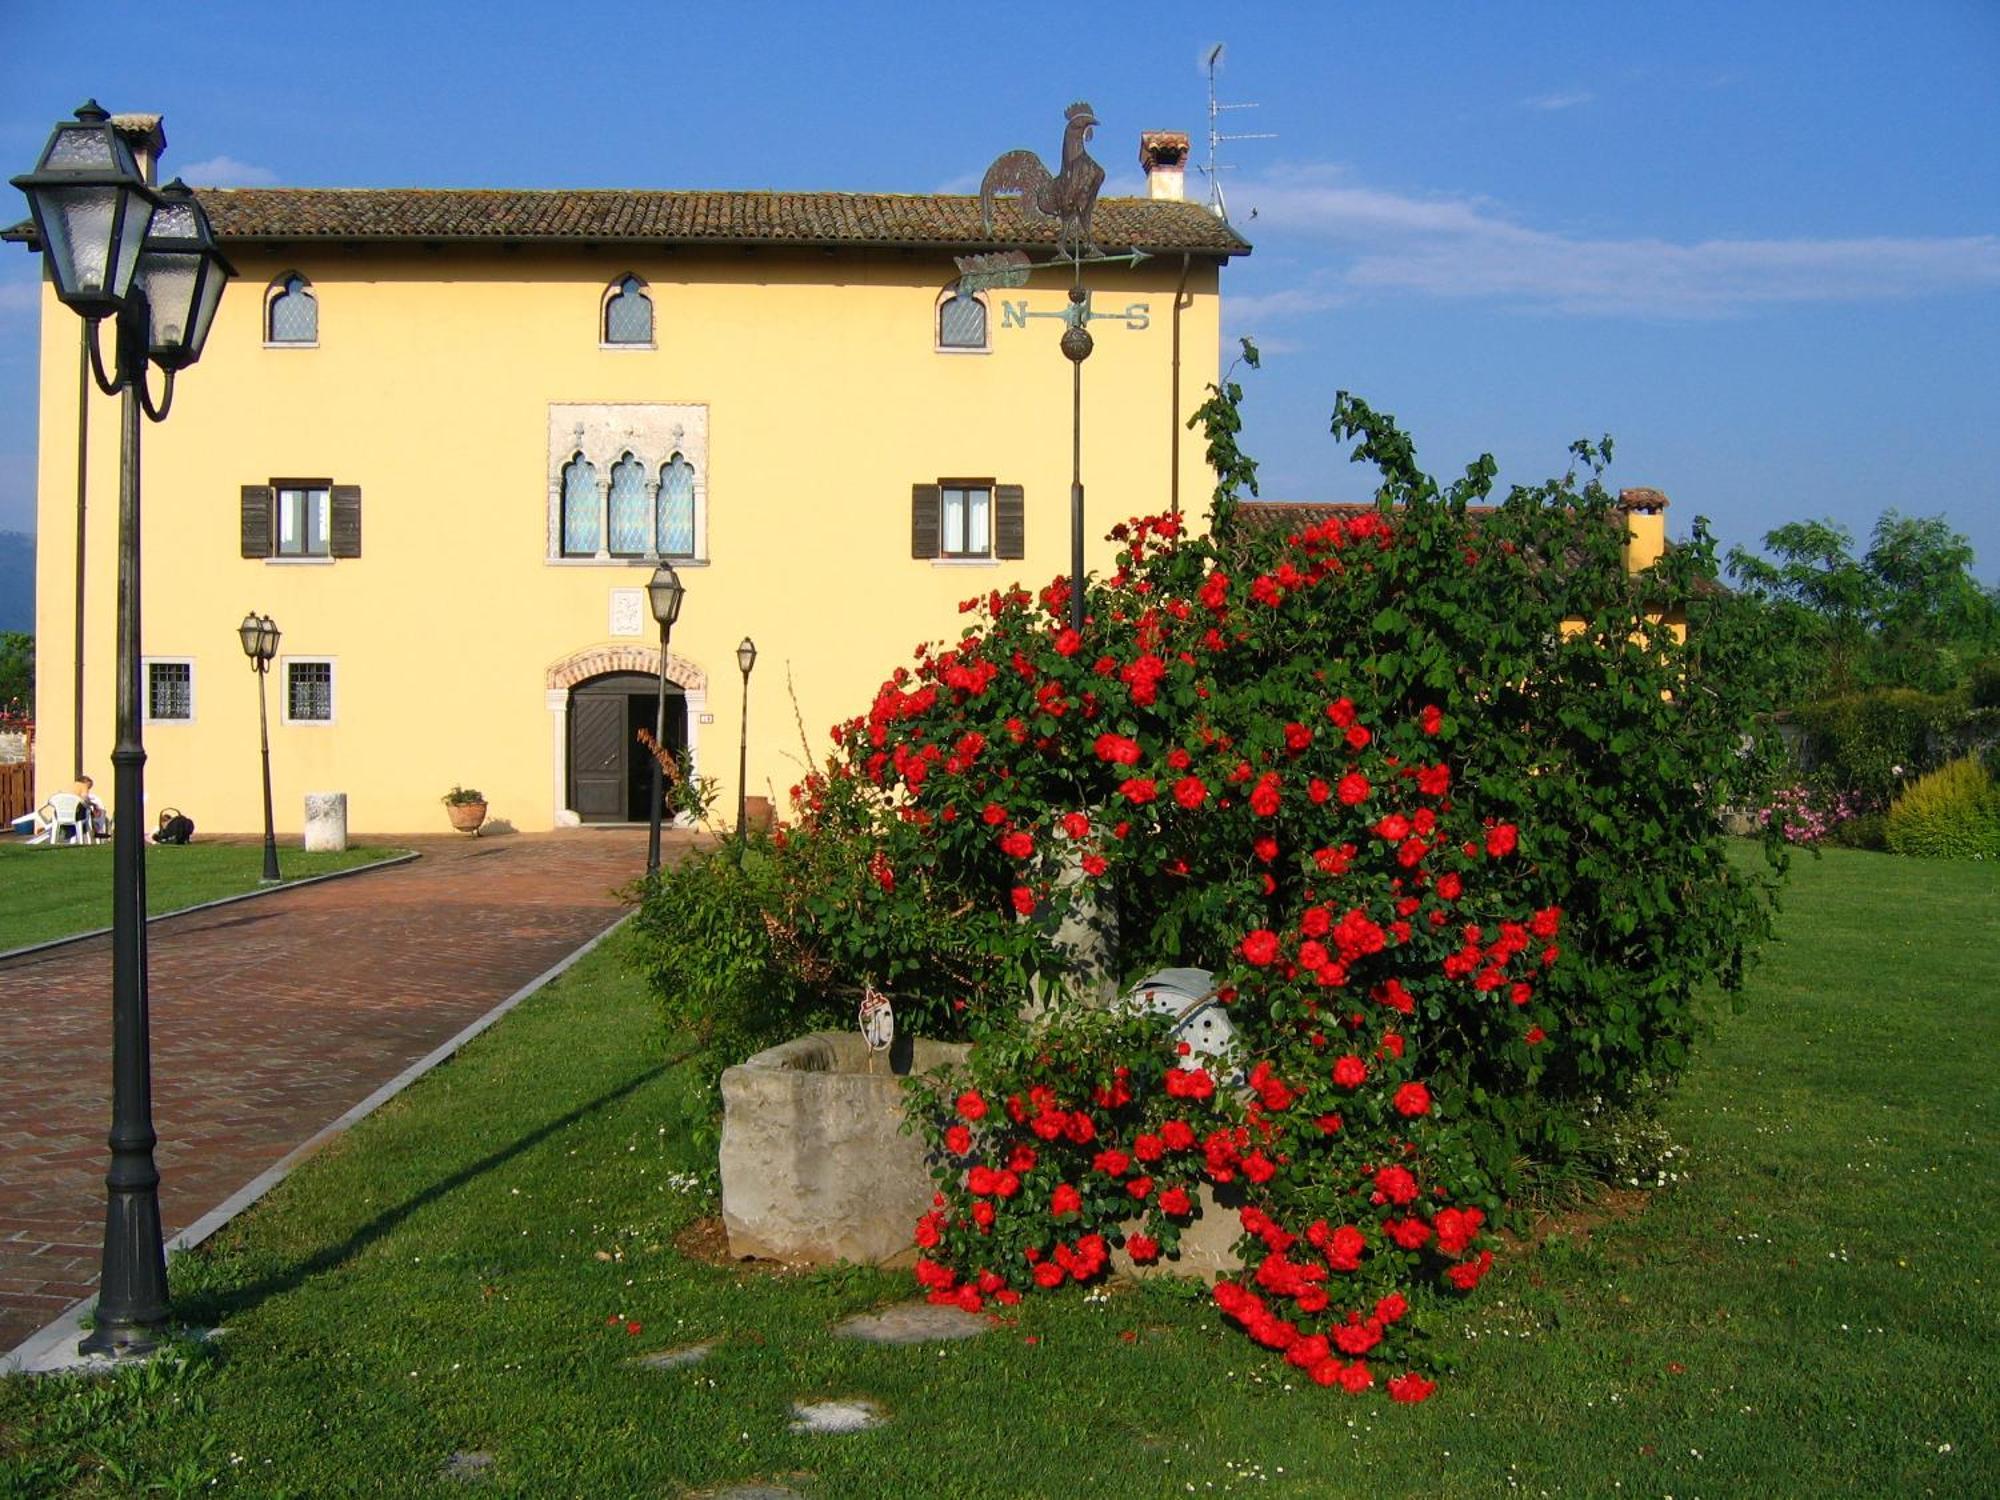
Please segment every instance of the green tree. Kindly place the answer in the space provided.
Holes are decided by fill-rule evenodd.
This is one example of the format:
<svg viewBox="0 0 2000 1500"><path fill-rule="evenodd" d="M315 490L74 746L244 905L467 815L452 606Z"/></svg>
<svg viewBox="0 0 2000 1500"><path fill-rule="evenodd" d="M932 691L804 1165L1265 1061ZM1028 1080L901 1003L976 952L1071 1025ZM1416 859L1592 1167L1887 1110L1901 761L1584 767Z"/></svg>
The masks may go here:
<svg viewBox="0 0 2000 1500"><path fill-rule="evenodd" d="M1942 516L1906 517L1892 507L1875 522L1867 552L1857 558L1851 533L1830 519L1787 523L1764 536L1765 557L1737 547L1728 554L1728 571L1748 595L1769 609L1775 645L1797 652L1800 697L1836 696L1874 687L1907 687L1942 693L1964 683L1976 661L2000 648L2000 592L1981 587L1973 577L1974 549Z"/></svg>
<svg viewBox="0 0 2000 1500"><path fill-rule="evenodd" d="M20 632L0 632L0 717L18 716L24 717L33 710L35 661L33 635Z"/></svg>

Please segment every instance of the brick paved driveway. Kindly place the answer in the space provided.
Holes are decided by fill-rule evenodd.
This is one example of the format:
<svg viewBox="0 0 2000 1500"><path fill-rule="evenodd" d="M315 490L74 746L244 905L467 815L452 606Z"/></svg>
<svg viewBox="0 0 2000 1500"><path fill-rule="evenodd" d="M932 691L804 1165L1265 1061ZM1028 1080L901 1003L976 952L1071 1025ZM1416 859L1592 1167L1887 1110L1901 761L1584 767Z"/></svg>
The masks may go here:
<svg viewBox="0 0 2000 1500"><path fill-rule="evenodd" d="M163 1219L169 1236L185 1227L390 1079L616 920L622 909L610 891L644 870L644 831L591 829L475 840L379 839L424 852L416 862L154 923L149 932L154 1098ZM108 938L99 938L0 966L0 1354L96 1288L102 1239L109 1117L110 955Z"/></svg>

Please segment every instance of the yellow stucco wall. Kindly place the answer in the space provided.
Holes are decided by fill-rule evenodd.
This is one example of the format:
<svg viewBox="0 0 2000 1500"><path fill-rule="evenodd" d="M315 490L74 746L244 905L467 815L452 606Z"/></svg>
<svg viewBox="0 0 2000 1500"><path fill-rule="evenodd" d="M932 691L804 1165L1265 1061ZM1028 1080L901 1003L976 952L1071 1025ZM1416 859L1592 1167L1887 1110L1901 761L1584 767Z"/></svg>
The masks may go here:
<svg viewBox="0 0 2000 1500"><path fill-rule="evenodd" d="M783 801L811 752L921 640L956 637L959 599L1019 579L1037 586L1067 569L1070 383L1052 319L1004 329L996 300L987 355L936 352L932 306L952 272L947 258L885 252L576 250L318 246L277 255L231 246L238 268L201 362L182 377L168 421L144 429L144 654L194 662L194 721L147 726L148 825L160 807L180 806L207 832L260 828L256 684L234 634L245 611L269 612L284 631L280 654L335 659L335 723L282 724L280 673L272 672L272 763L278 828L297 832L307 791L346 791L355 830L442 830L439 796L455 782L482 788L496 817L529 831L559 822L562 746L546 680L551 665L596 647L657 644L650 616L637 640L610 636L610 589L642 586L650 566L549 561L549 403L692 402L708 406L707 565L682 567L688 593L673 652L707 679L688 707L698 769L722 781L722 807L734 815L740 682L733 653L746 634L761 650L751 689L749 792ZM1084 378L1084 466L1093 567L1109 556L1101 535L1118 518L1167 507L1172 437L1214 380L1219 336L1215 264L1193 266L1178 393L1169 379L1175 260L1096 276L1097 308L1149 303L1144 331L1100 321ZM42 308L38 610L40 791L67 783L71 763L76 320L45 291ZM111 792L118 405L92 397L84 768ZM363 488L360 558L288 563L239 556L239 486L312 475ZM910 486L948 476L985 476L1026 487L1026 559L982 566L910 558ZM263 289L288 269L309 277L320 307L317 348L263 346ZM601 349L598 312L606 284L627 271L646 279L655 307L655 349ZM1197 434L1179 432L1183 505L1198 516L1211 488ZM1061 307L1064 285L1057 279L1010 295L1042 311Z"/></svg>

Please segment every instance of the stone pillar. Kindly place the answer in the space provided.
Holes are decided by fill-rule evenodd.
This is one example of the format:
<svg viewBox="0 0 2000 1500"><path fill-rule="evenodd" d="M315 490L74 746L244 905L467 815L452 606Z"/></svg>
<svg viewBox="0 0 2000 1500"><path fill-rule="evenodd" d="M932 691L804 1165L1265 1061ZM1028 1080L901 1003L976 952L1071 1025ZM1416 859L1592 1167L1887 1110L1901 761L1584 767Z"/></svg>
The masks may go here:
<svg viewBox="0 0 2000 1500"><path fill-rule="evenodd" d="M343 792L306 793L304 847L307 852L344 852L348 847L348 822L347 795Z"/></svg>
<svg viewBox="0 0 2000 1500"><path fill-rule="evenodd" d="M1061 998L1096 1008L1108 1008L1118 1000L1117 920L1115 902L1108 890L1100 900L1098 884L1083 873L1080 850L1064 848L1050 909L1062 902L1060 919L1040 918L1031 920L1053 921L1052 941L1065 960L1065 972L1052 995L1041 980L1036 981L1021 1014L1031 1019L1047 1012Z"/></svg>

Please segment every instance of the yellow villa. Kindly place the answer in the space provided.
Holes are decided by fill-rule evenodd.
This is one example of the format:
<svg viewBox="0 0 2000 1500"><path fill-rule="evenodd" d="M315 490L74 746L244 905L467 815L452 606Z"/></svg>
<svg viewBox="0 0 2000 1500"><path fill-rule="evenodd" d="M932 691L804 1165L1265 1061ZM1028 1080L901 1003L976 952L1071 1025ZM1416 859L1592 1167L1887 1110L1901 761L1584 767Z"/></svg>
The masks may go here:
<svg viewBox="0 0 2000 1500"><path fill-rule="evenodd" d="M296 834L308 793L346 792L354 828L388 831L442 828L441 794L457 783L483 790L495 817L524 830L644 818L644 759L633 732L651 724L658 674L670 685L669 733L734 813L743 689L736 648L751 639L747 792L779 803L835 720L860 709L882 676L920 641L956 634L956 601L1018 580L1042 583L1069 570L1070 368L1056 346L1069 277L1042 272L1020 288L956 296L954 257L1014 247L1050 257L1056 231L1004 202L989 236L976 197L831 193L267 189L199 194L237 275L199 363L179 380L170 419L145 431L143 639L149 802L186 810L205 832L260 828L257 682L236 637L246 611L271 615L283 633L269 679L277 827ZM1249 245L1179 189L1186 137L1148 136L1150 198L1101 200L1092 229L1100 250L1151 257L1089 272L1096 347L1083 372L1082 462L1093 567L1110 555L1102 533L1130 513L1204 504L1211 483L1188 419L1217 373L1219 272ZM37 718L43 783L72 762L78 326L45 287L41 333ZM115 405L92 393L89 420L82 767L110 788L117 463ZM665 663L643 590L658 555L675 563L687 594Z"/></svg>

